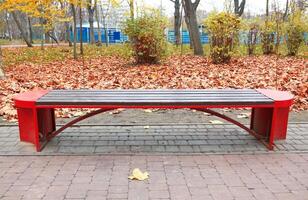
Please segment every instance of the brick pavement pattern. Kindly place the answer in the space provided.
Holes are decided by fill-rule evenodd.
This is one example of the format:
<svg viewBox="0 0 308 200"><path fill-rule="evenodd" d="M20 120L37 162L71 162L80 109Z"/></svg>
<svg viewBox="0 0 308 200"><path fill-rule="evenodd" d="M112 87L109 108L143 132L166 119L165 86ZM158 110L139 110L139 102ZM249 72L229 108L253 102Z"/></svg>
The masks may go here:
<svg viewBox="0 0 308 200"><path fill-rule="evenodd" d="M303 200L308 199L308 124L289 124L288 136L287 140L278 142L275 151L270 152L259 142L247 133L229 124L219 125L197 124L192 125L138 126L76 126L68 129L63 133L52 140L41 153L36 153L33 145L19 142L17 126L0 126L0 199L50 199L54 200L63 199L129 199L133 200L162 199L193 199L208 200L249 199ZM149 181L130 181L127 177L135 167L150 173Z"/></svg>
<svg viewBox="0 0 308 200"><path fill-rule="evenodd" d="M226 200L230 199L239 200L261 199L298 200L308 199L308 154L302 153L271 154L244 155L198 155L180 156L176 155L120 156L103 155L93 156L0 156L0 199L32 199L50 199L54 200L65 199L129 199L133 200L162 199L175 199ZM150 173L150 179L144 181L130 181L127 177L135 166Z"/></svg>
<svg viewBox="0 0 308 200"><path fill-rule="evenodd" d="M199 124L189 125L191 124L185 124L181 125L163 125L165 126L153 125L149 126L145 125L119 126L121 125L103 126L76 126L69 128L59 135L51 140L41 153L36 153L34 145L20 142L18 132L18 126L0 126L0 155L68 155L75 154L79 155L108 154L134 154L171 153L175 154L198 153L206 153L267 152L265 146L245 131L236 127L235 125L227 124L221 125ZM308 123L302 123L300 124L289 124L287 140L277 141L275 151L281 152L308 151Z"/></svg>

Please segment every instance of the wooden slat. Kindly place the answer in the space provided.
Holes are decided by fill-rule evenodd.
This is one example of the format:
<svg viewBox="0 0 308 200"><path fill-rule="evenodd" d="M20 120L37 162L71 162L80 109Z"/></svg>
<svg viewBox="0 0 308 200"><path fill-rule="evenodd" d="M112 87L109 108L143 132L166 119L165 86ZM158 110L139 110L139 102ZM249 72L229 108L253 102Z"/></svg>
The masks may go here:
<svg viewBox="0 0 308 200"><path fill-rule="evenodd" d="M43 96L37 101L37 105L167 105L216 105L228 105L232 104L236 105L245 104L243 105L262 104L272 104L274 101L255 90L249 89L233 89L211 90L170 90L164 89L162 90L54 90Z"/></svg>

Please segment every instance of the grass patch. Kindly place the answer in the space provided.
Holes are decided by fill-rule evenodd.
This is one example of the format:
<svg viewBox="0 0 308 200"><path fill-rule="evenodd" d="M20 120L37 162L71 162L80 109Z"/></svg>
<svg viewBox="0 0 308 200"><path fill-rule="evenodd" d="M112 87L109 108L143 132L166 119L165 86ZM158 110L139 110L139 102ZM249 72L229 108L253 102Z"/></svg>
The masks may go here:
<svg viewBox="0 0 308 200"><path fill-rule="evenodd" d="M0 45L17 45L24 44L26 43L22 40L11 40L11 41L7 39L0 39Z"/></svg>
<svg viewBox="0 0 308 200"><path fill-rule="evenodd" d="M31 63L42 64L54 61L61 61L67 59L73 59L73 48L68 46L56 46L52 47L48 46L43 50L39 47L35 47L27 48L29 47L13 48L5 48L1 51L3 51L3 61L5 66L11 66L23 63ZM122 58L127 58L127 59L131 57L131 52L130 48L126 45L112 45L108 47L104 46L99 47L94 45L85 45L84 48L84 56L83 54L84 59L94 58L102 56L118 56ZM79 54L78 57L80 59L82 58ZM77 50L79 53L79 45Z"/></svg>
<svg viewBox="0 0 308 200"><path fill-rule="evenodd" d="M18 48L3 48L3 61L5 66L12 66L23 63L31 63L42 64L54 61L60 61L73 58L73 48L68 46L47 46L42 51L40 47L34 47L30 48L26 47ZM106 47L107 46L85 45L84 48L84 59L88 59L95 58L102 56L114 56L126 59L132 58L132 51L128 44L117 44ZM189 45L177 46L168 43L168 56L177 55L192 55L193 51ZM245 45L240 45L235 48L234 52L234 56L237 57L247 56L247 49ZM303 44L300 48L298 55L300 57L308 58L308 45ZM279 54L285 56L287 55L287 49L286 45L282 44L279 49ZM210 44L205 44L207 45L203 45L205 56L209 56L210 48ZM262 55L262 49L261 45L257 45L256 50L256 55ZM83 58L79 55L78 55L79 59ZM79 45L78 47L78 53L79 51Z"/></svg>

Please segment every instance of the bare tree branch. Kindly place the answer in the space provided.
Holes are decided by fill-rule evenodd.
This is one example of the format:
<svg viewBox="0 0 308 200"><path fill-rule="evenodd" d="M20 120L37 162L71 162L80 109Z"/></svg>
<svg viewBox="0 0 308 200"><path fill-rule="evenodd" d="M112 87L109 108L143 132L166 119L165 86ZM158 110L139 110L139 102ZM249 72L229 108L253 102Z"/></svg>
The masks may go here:
<svg viewBox="0 0 308 200"><path fill-rule="evenodd" d="M289 5L289 0L287 0L286 3L285 11L283 17L283 21L286 21L288 15Z"/></svg>
<svg viewBox="0 0 308 200"><path fill-rule="evenodd" d="M196 11L197 8L200 2L200 0L195 0L194 4L193 2L192 5L194 10Z"/></svg>
<svg viewBox="0 0 308 200"><path fill-rule="evenodd" d="M239 16L241 16L243 14L246 2L246 0L242 0L240 4L239 5L239 0L234 0L234 14L235 14Z"/></svg>

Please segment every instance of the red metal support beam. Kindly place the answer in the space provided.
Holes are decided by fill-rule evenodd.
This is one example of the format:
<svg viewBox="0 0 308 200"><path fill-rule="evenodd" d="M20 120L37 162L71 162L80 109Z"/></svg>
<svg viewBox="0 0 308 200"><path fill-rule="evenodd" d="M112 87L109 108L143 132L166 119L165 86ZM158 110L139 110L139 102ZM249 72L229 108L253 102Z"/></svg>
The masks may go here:
<svg viewBox="0 0 308 200"><path fill-rule="evenodd" d="M252 135L268 148L270 150L272 150L273 146L273 142L271 143L272 142L267 143L266 140L268 138L262 137L263 136L256 133L256 132L251 129L247 127L241 123L227 116L212 110L204 108L205 109L195 109L199 111L205 112L223 119L230 122L243 129Z"/></svg>
<svg viewBox="0 0 308 200"><path fill-rule="evenodd" d="M94 111L93 111L77 118L69 122L57 130L49 134L48 133L47 139L48 141L54 137L56 136L67 128L81 121L93 116L110 110L115 110L113 109L99 109Z"/></svg>

